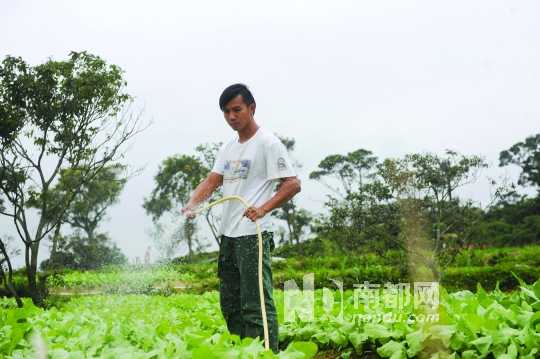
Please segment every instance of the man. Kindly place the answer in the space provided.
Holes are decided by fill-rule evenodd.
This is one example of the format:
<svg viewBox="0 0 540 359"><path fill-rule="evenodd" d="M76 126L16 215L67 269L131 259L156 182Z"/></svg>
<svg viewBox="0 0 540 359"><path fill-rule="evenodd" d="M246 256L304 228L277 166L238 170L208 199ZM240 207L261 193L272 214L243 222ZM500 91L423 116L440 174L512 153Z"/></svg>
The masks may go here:
<svg viewBox="0 0 540 359"><path fill-rule="evenodd" d="M220 230L220 244L218 264L218 275L220 279L220 307L230 332L241 337L264 337L258 285L258 241L255 220L259 223L263 238L263 283L269 334L269 345L273 352L278 352L278 327L277 314L273 298L270 253L275 247L268 213L285 203L302 189L284 144L273 133L258 125L254 118L256 103L249 89L244 84L234 84L225 89L219 99L219 105L228 124L238 135L220 148L213 167L207 178L198 185L187 205L181 211L188 218L194 218L193 208L208 198L216 188L222 185L224 195L240 195L251 205L247 210L239 200L226 201L223 205L223 212ZM277 183L277 192L274 192Z"/></svg>

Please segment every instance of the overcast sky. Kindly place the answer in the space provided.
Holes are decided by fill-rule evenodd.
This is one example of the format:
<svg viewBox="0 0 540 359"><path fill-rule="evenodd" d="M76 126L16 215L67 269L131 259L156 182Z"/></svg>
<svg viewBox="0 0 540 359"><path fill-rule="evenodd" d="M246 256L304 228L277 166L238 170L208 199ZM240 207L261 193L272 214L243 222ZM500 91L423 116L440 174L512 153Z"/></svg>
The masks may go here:
<svg viewBox="0 0 540 359"><path fill-rule="evenodd" d="M360 148L371 150L380 158L401 156L410 152L432 151L439 154L448 148L467 154L483 155L494 167L484 175L517 174L517 169L496 169L499 152L540 131L540 3L536 1L433 1L166 1L2 1L0 7L0 56L17 55L32 64L42 63L50 57L59 60L66 59L70 51L86 50L120 66L125 72L129 93L136 97L136 108L144 108L144 120L153 124L133 140L126 160L133 168L144 167L144 171L127 184L118 204L109 210L109 220L99 229L108 232L129 258L142 257L151 240L147 233L152 223L142 208L143 198L149 195L154 185L153 178L162 160L174 154L189 153L200 143L226 141L235 135L223 118L217 104L221 90L231 83L244 82L251 88L257 102L256 121L276 133L297 139L296 157L305 166L300 173L304 188L297 197L300 205L316 212L322 210L326 191L321 185L309 181L308 176L322 158L331 153L345 153ZM484 203L489 196L489 188L483 180L461 191L463 195ZM15 233L4 217L0 233ZM43 249L40 261L46 258L46 245Z"/></svg>

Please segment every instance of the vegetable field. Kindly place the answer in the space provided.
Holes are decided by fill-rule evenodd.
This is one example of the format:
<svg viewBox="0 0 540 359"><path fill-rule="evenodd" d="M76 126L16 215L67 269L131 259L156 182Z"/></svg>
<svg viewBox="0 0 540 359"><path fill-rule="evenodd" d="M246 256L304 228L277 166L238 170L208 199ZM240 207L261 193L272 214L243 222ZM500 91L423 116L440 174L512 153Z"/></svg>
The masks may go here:
<svg viewBox="0 0 540 359"><path fill-rule="evenodd" d="M540 280L533 284L524 283L516 290L508 293L498 290L487 292L480 285L475 292L463 291L448 293L441 288L437 322L422 322L413 319L419 314L413 311L405 313L405 320L392 322L381 320L362 320L366 314L381 314L379 309L356 305L354 291L347 289L342 297L336 290L334 311L323 310L323 290L315 290L315 320L297 319L285 323L283 313L284 291L275 290L280 320L280 344L283 350L277 355L265 352L261 340L248 338L241 340L236 336L228 334L219 309L219 296L215 290L201 294L141 295L109 295L83 296L56 302L48 311L35 307L27 300L23 309L15 308L13 300L3 299L0 303L0 356L8 358L32 358L36 351L46 351L50 358L253 358L369 357L394 358L430 357L435 358L538 358L540 345ZM336 315L342 302L343 316Z"/></svg>

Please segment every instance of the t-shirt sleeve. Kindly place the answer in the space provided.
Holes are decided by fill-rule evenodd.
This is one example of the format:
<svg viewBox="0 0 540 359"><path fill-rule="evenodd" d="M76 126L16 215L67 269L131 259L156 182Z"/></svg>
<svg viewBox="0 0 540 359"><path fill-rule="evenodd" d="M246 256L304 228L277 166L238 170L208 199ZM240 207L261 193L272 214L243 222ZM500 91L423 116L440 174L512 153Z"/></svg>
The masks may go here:
<svg viewBox="0 0 540 359"><path fill-rule="evenodd" d="M222 175L224 174L225 156L224 157L225 149L225 144L220 147L220 148L217 153L212 170L211 171Z"/></svg>
<svg viewBox="0 0 540 359"><path fill-rule="evenodd" d="M297 176L296 172L292 164L292 162L285 146L281 141L275 141L268 147L266 155L266 165L267 179L269 180L280 179L278 178Z"/></svg>

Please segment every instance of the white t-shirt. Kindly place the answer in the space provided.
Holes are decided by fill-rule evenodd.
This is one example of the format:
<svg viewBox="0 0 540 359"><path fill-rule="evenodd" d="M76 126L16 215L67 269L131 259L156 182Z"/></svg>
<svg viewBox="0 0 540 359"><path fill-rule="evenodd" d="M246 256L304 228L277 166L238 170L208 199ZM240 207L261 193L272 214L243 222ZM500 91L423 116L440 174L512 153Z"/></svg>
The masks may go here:
<svg viewBox="0 0 540 359"><path fill-rule="evenodd" d="M253 136L243 143L239 143L237 137L223 144L217 155L212 171L223 175L222 191L224 196L235 195L243 197L251 206L260 207L272 197L279 178L285 177L296 176L296 174L286 148L279 138L271 132L260 126ZM256 234L256 224L243 215L246 208L243 203L237 200L231 200L223 203L223 211L219 233L229 237L235 237ZM264 217L257 220L262 230L273 230L269 212Z"/></svg>

